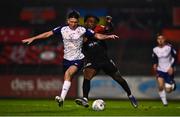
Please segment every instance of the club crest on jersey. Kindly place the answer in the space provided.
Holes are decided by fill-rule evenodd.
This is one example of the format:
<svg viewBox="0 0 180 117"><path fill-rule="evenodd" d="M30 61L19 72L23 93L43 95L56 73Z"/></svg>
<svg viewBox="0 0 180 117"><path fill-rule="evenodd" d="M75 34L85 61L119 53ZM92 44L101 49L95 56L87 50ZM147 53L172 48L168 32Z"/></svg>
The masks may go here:
<svg viewBox="0 0 180 117"><path fill-rule="evenodd" d="M94 33L94 31L90 29L87 29L92 33Z"/></svg>

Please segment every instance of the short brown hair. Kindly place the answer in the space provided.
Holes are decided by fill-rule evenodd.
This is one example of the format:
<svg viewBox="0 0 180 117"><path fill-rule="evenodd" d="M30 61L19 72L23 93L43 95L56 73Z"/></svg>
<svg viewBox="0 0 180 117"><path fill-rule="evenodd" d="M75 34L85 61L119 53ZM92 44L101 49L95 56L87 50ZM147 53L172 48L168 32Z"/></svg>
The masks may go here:
<svg viewBox="0 0 180 117"><path fill-rule="evenodd" d="M70 18L74 18L79 19L80 15L80 13L75 10L73 10L68 14L68 18L67 16L68 20Z"/></svg>

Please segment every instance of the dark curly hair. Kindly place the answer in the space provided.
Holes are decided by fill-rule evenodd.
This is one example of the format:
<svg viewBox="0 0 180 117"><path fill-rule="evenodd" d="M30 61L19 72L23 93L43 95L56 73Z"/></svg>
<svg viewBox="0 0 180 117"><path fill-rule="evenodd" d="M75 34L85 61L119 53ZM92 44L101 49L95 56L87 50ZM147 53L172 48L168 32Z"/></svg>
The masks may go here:
<svg viewBox="0 0 180 117"><path fill-rule="evenodd" d="M88 18L92 17L93 18L98 22L101 20L96 16L91 14L89 14L84 17L84 22L86 22Z"/></svg>

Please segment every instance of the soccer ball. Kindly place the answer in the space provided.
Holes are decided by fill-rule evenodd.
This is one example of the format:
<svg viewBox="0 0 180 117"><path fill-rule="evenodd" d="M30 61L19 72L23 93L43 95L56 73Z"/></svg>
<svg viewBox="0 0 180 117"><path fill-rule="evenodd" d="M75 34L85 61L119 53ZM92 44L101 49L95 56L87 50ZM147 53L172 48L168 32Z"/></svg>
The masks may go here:
<svg viewBox="0 0 180 117"><path fill-rule="evenodd" d="M98 99L94 101L92 105L92 109L95 111L101 111L105 109L105 103L102 99Z"/></svg>

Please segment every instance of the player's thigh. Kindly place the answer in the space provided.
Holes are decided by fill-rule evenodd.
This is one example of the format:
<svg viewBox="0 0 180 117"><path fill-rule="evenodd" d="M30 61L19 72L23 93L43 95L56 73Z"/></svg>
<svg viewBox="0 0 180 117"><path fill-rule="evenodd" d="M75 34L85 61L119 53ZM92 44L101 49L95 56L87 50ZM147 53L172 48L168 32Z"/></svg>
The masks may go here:
<svg viewBox="0 0 180 117"><path fill-rule="evenodd" d="M64 58L63 63L63 68L65 72L64 77L65 80L67 80L71 81L74 76L83 66L83 59L79 60L74 60L72 61L66 60Z"/></svg>
<svg viewBox="0 0 180 117"><path fill-rule="evenodd" d="M73 65L69 67L65 72L64 76L65 80L71 80L74 75L78 70L78 67L74 65Z"/></svg>
<svg viewBox="0 0 180 117"><path fill-rule="evenodd" d="M118 69L115 64L112 60L108 60L106 61L105 61L102 67L102 69L106 74L111 76L117 72L118 70Z"/></svg>
<svg viewBox="0 0 180 117"><path fill-rule="evenodd" d="M94 68L86 67L88 68L84 68L83 72L84 78L90 80L97 74L98 70L97 70Z"/></svg>
<svg viewBox="0 0 180 117"><path fill-rule="evenodd" d="M170 73L166 72L158 71L157 74L158 72L158 77L159 77L163 78L164 82L164 87L166 90L166 92L171 92L173 86L172 86L174 83L173 78L174 80L173 75L174 74L170 75L168 74Z"/></svg>
<svg viewBox="0 0 180 117"><path fill-rule="evenodd" d="M78 71L78 67L74 65L70 66L67 70L67 73L72 76L73 75Z"/></svg>

